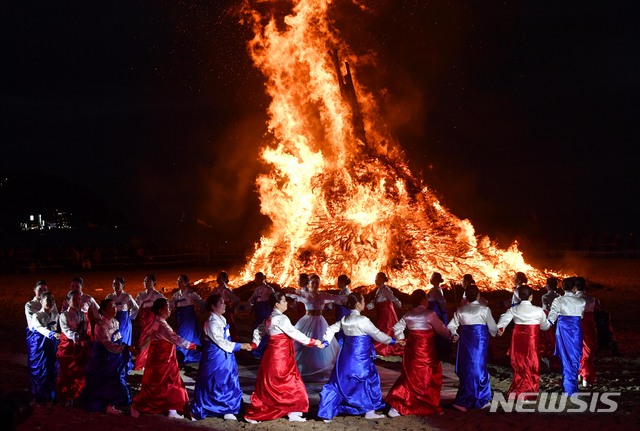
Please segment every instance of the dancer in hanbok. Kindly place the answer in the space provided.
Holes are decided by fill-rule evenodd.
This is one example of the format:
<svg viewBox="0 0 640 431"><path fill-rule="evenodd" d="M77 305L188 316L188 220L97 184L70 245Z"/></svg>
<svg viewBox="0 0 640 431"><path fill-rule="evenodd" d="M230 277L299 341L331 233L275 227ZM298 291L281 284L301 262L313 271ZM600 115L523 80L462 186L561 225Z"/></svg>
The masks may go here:
<svg viewBox="0 0 640 431"><path fill-rule="evenodd" d="M294 310L294 320L297 324L297 321L306 315L306 308L304 302L296 300L294 302L295 309ZM309 275L306 273L301 273L298 278L298 288L297 290L305 292L309 292Z"/></svg>
<svg viewBox="0 0 640 431"><path fill-rule="evenodd" d="M518 305L522 300L519 294L519 287L527 284L528 280L526 276L523 272L516 272L514 276L514 282L515 286L513 292L511 303L511 307Z"/></svg>
<svg viewBox="0 0 640 431"><path fill-rule="evenodd" d="M555 349L555 334L554 330L548 330L544 331L540 330L540 360L549 368L554 371L560 371L560 362L558 357L554 355ZM541 298L542 308L546 315L548 315L554 300L560 296L557 291L558 285L558 279L554 277L548 277L545 287L547 291Z"/></svg>
<svg viewBox="0 0 640 431"><path fill-rule="evenodd" d="M30 300L25 303L25 314L27 325L27 337L31 326L31 322L32 318L36 313L42 309L42 305L40 295L44 292L49 291L48 285L45 280L38 280L34 288L34 297ZM57 315L59 314L55 303L52 311Z"/></svg>
<svg viewBox="0 0 640 431"><path fill-rule="evenodd" d="M175 347L178 346L190 351L196 349L196 344L182 338L173 331L166 321L171 312L168 302L164 297L155 301L151 309L155 316L155 320L150 329L150 345L140 391L134 399L131 409L132 417L138 417L140 412L158 414L166 414L171 418L184 418L183 413L188 410L189 398L183 381L180 375Z"/></svg>
<svg viewBox="0 0 640 431"><path fill-rule="evenodd" d="M440 405L440 394L442 386L442 366L436 350L436 334L446 340L451 339L451 333L434 311L427 308L428 300L424 290L415 290L411 295L412 310L407 311L394 327L394 333L397 340L404 340L406 330L406 345L403 353L401 374L392 387L387 396L385 401L390 405L389 416L394 417L411 414L420 415L438 414L442 412Z"/></svg>
<svg viewBox="0 0 640 431"><path fill-rule="evenodd" d="M601 307L598 300L586 292L587 286L585 279L577 276L575 281L576 287L576 296L585 299L584 313L582 316L582 356L580 359L580 371L578 379L584 389L595 383L596 379L595 357L598 350L598 331L596 330L595 311Z"/></svg>
<svg viewBox="0 0 640 431"><path fill-rule="evenodd" d="M269 335L268 344L259 367L256 381L255 390L251 396L251 404L248 406L244 417L247 422L256 423L261 421L272 420L287 416L289 421L298 422L307 421L301 415L308 411L309 405L308 395L295 361L294 341L308 346L325 347L320 340L311 339L294 327L284 313L288 307L286 295L280 291L270 295L269 302L273 309L272 313L266 320L264 324L254 330L252 347L259 345L261 338L265 333Z"/></svg>
<svg viewBox="0 0 640 431"><path fill-rule="evenodd" d="M479 291L476 285L472 284L465 289L465 296L469 302L457 309L447 327L453 335L453 342L458 342L455 371L459 379L459 387L453 405L457 410L464 411L470 409L487 407L492 398L492 394L490 382L490 376L487 369L487 361L489 349L489 336L495 336L497 332L497 326L489 308L478 301Z"/></svg>
<svg viewBox="0 0 640 431"><path fill-rule="evenodd" d="M94 328L94 340L87 368L85 386L80 395L80 403L89 411L105 411L112 414L121 414L121 408L128 407L131 403L131 394L126 379L129 370L131 355L129 347L123 343L119 330L119 324L115 316L117 311L116 306L112 299L107 298L100 303L99 310L102 317L96 324Z"/></svg>
<svg viewBox="0 0 640 431"><path fill-rule="evenodd" d="M433 286L427 294L428 308L436 313L445 326L448 324L447 306L442 287L440 285L444 280L439 272L434 272L430 278L430 282ZM441 360L448 358L452 352L452 346L450 337L444 338L436 333L435 337L436 349L438 356Z"/></svg>
<svg viewBox="0 0 640 431"><path fill-rule="evenodd" d="M87 313L82 311L81 294L77 291L69 291L67 298L70 307L61 314L59 319L61 334L56 356L59 364L59 372L56 385L57 391L57 401L69 405L76 402L85 384L86 370L91 350L91 340L92 336L89 319Z"/></svg>
<svg viewBox="0 0 640 431"><path fill-rule="evenodd" d="M208 297L206 304L210 314L204 325L204 332L205 336L203 350L195 386L195 394L192 409L192 417L199 420L208 417L221 417L227 420L237 420L236 416L240 410L242 399L242 392L239 381L237 364L234 353L242 349L251 351L251 345L247 343L239 343L231 341L229 327L224 316L227 304L222 295L218 294L213 294Z"/></svg>
<svg viewBox="0 0 640 431"><path fill-rule="evenodd" d="M340 321L344 317L350 314L351 311L348 307L346 299L351 292L349 287L351 283L351 281L347 275L342 274L337 278L337 283L339 290L338 295L345 298L334 302L335 312L335 322ZM336 339L341 347L343 343L345 335L344 336L344 331L340 330L335 336Z"/></svg>
<svg viewBox="0 0 640 431"><path fill-rule="evenodd" d="M84 282L83 277L74 277L71 281L70 286L70 290L79 291L81 295L82 311L88 313L89 317L91 321L92 328L96 321L101 318L99 311L99 306L95 299L90 295L83 292ZM65 299L61 310L64 311L68 308L68 304Z"/></svg>
<svg viewBox="0 0 640 431"><path fill-rule="evenodd" d="M539 336L540 331L547 331L551 326L542 308L532 305L529 299L532 295L532 290L527 284L518 285L519 303L509 308L500 318L498 322L498 335L502 336L506 327L513 321L514 325L510 347L508 353L514 373L512 381L508 391L509 394L514 393L516 397L522 393L537 393L540 385Z"/></svg>
<svg viewBox="0 0 640 431"><path fill-rule="evenodd" d="M585 300L585 310L581 321L583 333L583 343L582 354L580 362L580 369L578 378L583 387L586 388L594 384L596 379L595 358L598 348L598 337L595 320L595 311L600 308L598 300L592 296L586 293L586 280L582 277L576 277L575 282L576 291L575 295Z"/></svg>
<svg viewBox="0 0 640 431"><path fill-rule="evenodd" d="M269 317L272 312L272 308L270 305L269 298L275 291L271 286L267 284L265 275L261 272L257 272L254 277L253 283L255 287L252 295L248 301L249 305L253 308L253 313L255 318L252 327L252 331L254 331ZM268 334L261 338L261 343L252 351L252 355L259 360L263 355L268 343Z"/></svg>
<svg viewBox="0 0 640 431"><path fill-rule="evenodd" d="M572 280L567 283L563 282L564 295L554 300L547 319L556 326L556 349L555 354L560 358L562 365L563 389L566 394L570 396L578 391L578 378L583 346L583 333L581 321L587 301L583 298L575 295L576 289L574 281Z"/></svg>
<svg viewBox="0 0 640 431"><path fill-rule="evenodd" d="M396 298L391 289L387 284L388 278L385 273L379 272L376 276L375 280L376 288L374 300L367 305L368 309L376 308L378 316L374 325L389 336L393 335L393 327L398 321L397 315L394 308L394 304L399 308L403 307L400 300ZM384 356L402 355L402 345L398 344L389 345L381 342L375 342L375 350L377 354Z"/></svg>
<svg viewBox="0 0 640 431"><path fill-rule="evenodd" d="M287 295L305 304L307 314L296 323L295 328L309 337L316 339L321 339L329 325L322 314L324 306L335 301L345 301L346 297L319 291L320 277L316 274L312 274L309 278L309 292L299 291ZM303 380L309 382L324 382L330 377L340 347L337 341L333 340L326 348L320 350L302 345L296 345L296 362Z"/></svg>
<svg viewBox="0 0 640 431"><path fill-rule="evenodd" d="M329 423L337 414L362 415L367 419L380 419L386 416L375 412L386 407L382 397L379 375L371 356L374 348L374 341L388 345L396 344L396 340L378 329L367 317L360 314L365 307L364 297L359 293L353 293L348 296L347 301L351 313L329 327L323 338L323 344L328 345L337 333L342 329L345 334L345 339L328 383L323 386L320 395L320 403L318 409L318 416ZM404 340L397 343L404 344Z"/></svg>
<svg viewBox="0 0 640 431"><path fill-rule="evenodd" d="M476 285L475 281L471 274L464 274L461 281L461 286L463 291L463 295L460 303L460 307L469 303L466 297L466 289L472 285ZM488 300L482 297L480 293L478 293L477 301L482 305L488 306Z"/></svg>
<svg viewBox="0 0 640 431"><path fill-rule="evenodd" d="M59 318L53 294L48 291L43 291L40 295L40 309L32 316L27 340L28 354L28 366L30 374L31 393L37 403L44 403L53 402L56 396L56 381L58 370L56 354L58 342L60 335L57 331Z"/></svg>
<svg viewBox="0 0 640 431"><path fill-rule="evenodd" d="M31 372L30 364L34 361L37 361L36 357L41 354L38 348L39 344L34 341L37 337L34 333L33 324L32 320L34 315L42 309L42 305L41 294L48 291L48 286L46 280L38 280L35 285L34 290L34 297L25 303L26 333L27 360ZM57 307L54 305L50 313L53 315L58 315Z"/></svg>
<svg viewBox="0 0 640 431"><path fill-rule="evenodd" d="M269 298L275 291L271 286L266 283L266 277L261 271L255 274L253 282L255 286L253 293L248 302L253 307L253 311L255 318L252 328L254 330L265 321L266 318L269 317L272 311L269 304Z"/></svg>
<svg viewBox="0 0 640 431"><path fill-rule="evenodd" d="M149 331L155 320L155 314L150 310L156 299L165 298L162 293L155 289L156 283L156 278L154 274L148 274L144 280L144 284L145 290L139 293L136 297L136 301L139 307L139 313L140 335L138 345L138 351L135 360L135 370L141 370L145 367L150 341L150 335Z"/></svg>
<svg viewBox="0 0 640 431"><path fill-rule="evenodd" d="M217 286L212 290L211 294L217 294L221 295L226 305L225 310L224 317L229 327L229 333L231 340L235 342L238 341L238 332L234 317L235 311L240 303L240 299L228 285L229 279L227 272L221 271L216 278Z"/></svg>
<svg viewBox="0 0 640 431"><path fill-rule="evenodd" d="M441 274L435 271L431 276L430 281L432 287L427 294L428 308L436 313L436 314L446 326L448 323L447 308L443 290L440 285L444 281Z"/></svg>
<svg viewBox="0 0 640 431"><path fill-rule="evenodd" d="M183 274L178 277L177 281L177 285L179 289L172 297L170 303L170 309L176 313L176 322L177 326L176 331L177 335L186 340L199 346L200 344L201 327L198 323L197 319L196 306L203 310L206 305L199 295L189 287L189 281L188 276ZM178 363L183 364L196 363L200 361L201 353L197 350L188 350L181 346L177 346Z"/></svg>
<svg viewBox="0 0 640 431"><path fill-rule="evenodd" d="M139 310L139 306L129 293L124 291L125 281L122 275L114 278L112 285L114 292L107 295L106 298L113 299L117 312L115 318L118 320L122 343L131 346L132 344L132 322L138 314Z"/></svg>

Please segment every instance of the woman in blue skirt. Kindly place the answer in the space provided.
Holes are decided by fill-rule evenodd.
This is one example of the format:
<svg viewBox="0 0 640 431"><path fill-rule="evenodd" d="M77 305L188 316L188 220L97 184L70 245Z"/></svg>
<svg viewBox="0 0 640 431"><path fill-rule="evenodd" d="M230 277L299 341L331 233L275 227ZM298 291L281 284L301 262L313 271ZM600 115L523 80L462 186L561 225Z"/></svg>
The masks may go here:
<svg viewBox="0 0 640 431"><path fill-rule="evenodd" d="M59 317L53 294L47 290L40 293L40 310L33 315L27 332L28 362L31 384L31 392L36 402L41 403L53 402L56 395L56 382L58 371L58 364L56 353L60 335L57 331L58 319Z"/></svg>
<svg viewBox="0 0 640 431"><path fill-rule="evenodd" d="M374 350L374 341L389 345L396 344L396 340L379 330L367 317L360 314L365 307L364 297L359 293L351 293L346 300L351 313L329 327L326 332L323 341L327 345L340 330L344 330L345 338L328 383L321 389L318 416L329 423L337 414L360 415L364 414L366 419L378 419L386 416L375 412L385 407L382 397L379 375L371 355ZM397 343L404 345L404 340Z"/></svg>
<svg viewBox="0 0 640 431"><path fill-rule="evenodd" d="M476 285L472 284L465 289L465 295L468 303L458 308L448 326L453 336L453 341L458 343L455 371L460 381L458 390L454 402L453 407L461 412L476 408L483 408L489 405L493 395L491 390L490 377L487 368L487 363L489 348L489 337L496 335L498 328L489 308L480 303L479 291Z"/></svg>
<svg viewBox="0 0 640 431"><path fill-rule="evenodd" d="M236 415L240 410L242 399L242 393L239 382L238 368L234 353L242 349L251 351L251 344L232 342L230 338L229 327L224 316L226 309L226 304L223 297L219 294L212 294L207 298L206 307L210 314L204 325L204 332L205 336L201 359L195 386L195 395L192 409L193 417L200 420L209 417L221 417L227 420L237 420Z"/></svg>
<svg viewBox="0 0 640 431"><path fill-rule="evenodd" d="M178 291L173 295L169 304L171 311L175 313L177 326L176 330L176 334L197 346L201 345L200 339L201 327L198 323L196 309L196 305L202 309L206 305L201 297L194 291L190 288L188 276L184 274L178 277L177 282ZM199 362L201 354L199 350L189 350L177 345L177 352L178 362L180 365Z"/></svg>
<svg viewBox="0 0 640 431"><path fill-rule="evenodd" d="M96 324L94 330L94 341L91 354L87 368L85 386L80 395L80 403L89 411L105 411L112 414L121 414L120 408L129 406L132 400L131 395L126 379L130 366L131 354L127 345L122 342L118 321L115 319L116 311L116 306L112 299L104 299L100 304L99 311L102 317Z"/></svg>

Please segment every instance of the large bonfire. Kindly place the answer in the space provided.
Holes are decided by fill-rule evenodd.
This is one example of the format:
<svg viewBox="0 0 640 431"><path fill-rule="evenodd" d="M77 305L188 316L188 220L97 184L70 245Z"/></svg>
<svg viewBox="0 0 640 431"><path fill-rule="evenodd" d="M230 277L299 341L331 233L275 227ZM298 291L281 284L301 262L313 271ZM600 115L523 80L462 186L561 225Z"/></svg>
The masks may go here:
<svg viewBox="0 0 640 431"><path fill-rule="evenodd" d="M260 155L272 172L257 179L262 212L271 219L271 226L261 239L240 277L247 280L260 270L280 285L290 285L301 272L318 273L329 285L342 273L348 274L356 285L370 285L378 271L386 271L393 285L404 291L427 287L431 273L438 271L448 280L458 280L468 272L486 289L510 288L514 271L524 271L533 282L541 282L545 275L525 262L515 243L506 250L498 248L489 238L476 235L470 220L460 220L438 201L433 192L410 172L399 145L387 130L371 91L359 84L357 79L358 59L334 31L330 17L331 0L258 1L246 0L244 7L245 16L254 33L249 49L254 62L266 77L266 90L272 99L269 109L268 136Z"/></svg>

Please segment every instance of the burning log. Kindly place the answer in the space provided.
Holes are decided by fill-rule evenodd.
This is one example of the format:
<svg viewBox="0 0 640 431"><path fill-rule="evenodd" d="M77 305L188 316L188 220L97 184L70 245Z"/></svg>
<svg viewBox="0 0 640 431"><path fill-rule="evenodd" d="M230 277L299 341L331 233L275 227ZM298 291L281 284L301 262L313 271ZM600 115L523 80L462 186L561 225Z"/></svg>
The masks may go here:
<svg viewBox="0 0 640 431"><path fill-rule="evenodd" d="M355 135L362 143L366 148L367 142L363 117L360 108L352 78L348 61L344 63L346 70L346 75L342 75L341 66L337 50L333 49L328 51L329 54L333 61L341 95L351 108L351 121Z"/></svg>

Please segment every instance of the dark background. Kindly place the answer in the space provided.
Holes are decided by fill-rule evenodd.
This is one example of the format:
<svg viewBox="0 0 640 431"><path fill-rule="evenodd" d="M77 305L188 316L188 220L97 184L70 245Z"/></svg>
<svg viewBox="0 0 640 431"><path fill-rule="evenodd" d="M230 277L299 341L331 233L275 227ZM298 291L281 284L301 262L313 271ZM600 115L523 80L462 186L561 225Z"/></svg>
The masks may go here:
<svg viewBox="0 0 640 431"><path fill-rule="evenodd" d="M239 24L236 2L226 1L4 2L0 9L0 138L3 146L0 161L0 238L15 239L17 225L30 214L60 208L74 212L79 225L110 231L116 227L152 237L194 237L201 228L212 241L254 242L267 222L261 215L253 181L263 167L258 159L268 103L259 72L254 69L246 51L249 29ZM636 150L638 142L638 13L632 2L579 1L447 2L384 0L370 3L372 10L364 14L344 1L336 2L336 27L355 50L371 49L379 53L379 84L390 91L380 101L386 120L405 150L412 170L433 188L454 214L471 220L479 234L488 234L505 246L516 238L528 245L553 248L589 238L594 241L624 240L638 231L640 216Z"/></svg>

